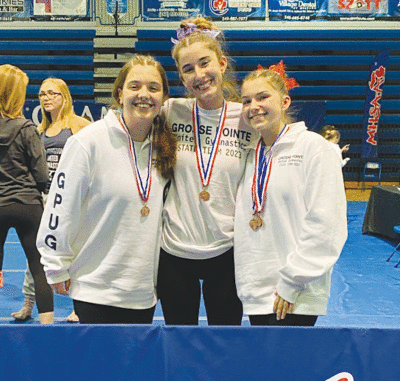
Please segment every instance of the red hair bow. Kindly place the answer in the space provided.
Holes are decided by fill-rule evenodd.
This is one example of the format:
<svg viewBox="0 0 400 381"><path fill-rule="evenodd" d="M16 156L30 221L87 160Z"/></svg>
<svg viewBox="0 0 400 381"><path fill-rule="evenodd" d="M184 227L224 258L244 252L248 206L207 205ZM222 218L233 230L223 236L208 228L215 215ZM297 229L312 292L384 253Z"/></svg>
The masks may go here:
<svg viewBox="0 0 400 381"><path fill-rule="evenodd" d="M295 78L287 78L286 72L285 71L285 67L282 60L277 64L269 66L268 70L270 70L278 74L283 80L288 91L289 90L300 85L298 83ZM257 66L257 70L264 70L264 69L260 64Z"/></svg>

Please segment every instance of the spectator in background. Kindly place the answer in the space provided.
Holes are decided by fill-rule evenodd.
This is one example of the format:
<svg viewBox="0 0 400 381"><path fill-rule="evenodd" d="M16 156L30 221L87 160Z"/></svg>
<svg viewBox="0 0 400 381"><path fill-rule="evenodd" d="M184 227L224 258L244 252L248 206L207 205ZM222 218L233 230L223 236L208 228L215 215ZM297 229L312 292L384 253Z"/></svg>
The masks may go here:
<svg viewBox="0 0 400 381"><path fill-rule="evenodd" d="M339 156L341 160L341 166L343 167L347 164L350 159L351 158L347 158L343 159L343 153L347 152L349 149L350 145L348 144L340 148L339 144L340 140L340 134L338 130L333 126L329 125L327 125L323 127L321 131L321 135L331 144L335 151Z"/></svg>
<svg viewBox="0 0 400 381"><path fill-rule="evenodd" d="M38 125L38 130L45 148L50 180L48 183L44 192L44 198L46 198L50 187L51 182L58 165L65 144L68 138L90 123L88 120L78 116L74 113L72 105L73 101L67 84L61 79L51 77L43 81L39 93L42 115L42 122ZM30 317L35 303L35 293L32 275L28 267L26 270L23 286L23 291L25 298L22 308L17 312L11 314L17 320L24 321ZM78 318L74 311L66 319L70 322L77 322Z"/></svg>
<svg viewBox="0 0 400 381"><path fill-rule="evenodd" d="M40 322L44 324L52 323L54 318L53 305L53 294L47 282L40 259L40 255L36 247L36 236L43 210L43 201L41 192L44 191L49 179L44 148L33 122L24 118L22 113L22 109L25 102L26 88L29 80L26 74L17 67L10 65L1 65L0 70L0 223L0 254L2 263L4 243L9 229L15 228L27 258L29 268L33 278L33 288L36 296Z"/></svg>

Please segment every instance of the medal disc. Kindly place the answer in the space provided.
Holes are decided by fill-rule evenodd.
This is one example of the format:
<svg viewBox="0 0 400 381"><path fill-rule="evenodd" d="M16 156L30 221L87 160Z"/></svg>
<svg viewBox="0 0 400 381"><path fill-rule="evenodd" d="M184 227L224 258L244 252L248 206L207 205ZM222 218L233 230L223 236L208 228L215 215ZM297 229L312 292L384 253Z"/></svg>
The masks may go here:
<svg viewBox="0 0 400 381"><path fill-rule="evenodd" d="M263 221L260 215L257 215L254 219L256 223L258 228L262 226L263 225Z"/></svg>
<svg viewBox="0 0 400 381"><path fill-rule="evenodd" d="M260 215L256 215L252 220L251 218L250 224L249 222L251 228L255 231L263 225L263 223L262 219Z"/></svg>
<svg viewBox="0 0 400 381"><path fill-rule="evenodd" d="M141 211L141 215L144 216L148 216L150 212L150 210L147 205L146 205L142 207Z"/></svg>
<svg viewBox="0 0 400 381"><path fill-rule="evenodd" d="M254 231L257 230L258 227L256 222L254 218L250 221L250 224L249 222L250 226Z"/></svg>
<svg viewBox="0 0 400 381"><path fill-rule="evenodd" d="M201 200L206 201L208 201L210 199L210 195L208 191L204 190L201 192L200 192L199 196Z"/></svg>

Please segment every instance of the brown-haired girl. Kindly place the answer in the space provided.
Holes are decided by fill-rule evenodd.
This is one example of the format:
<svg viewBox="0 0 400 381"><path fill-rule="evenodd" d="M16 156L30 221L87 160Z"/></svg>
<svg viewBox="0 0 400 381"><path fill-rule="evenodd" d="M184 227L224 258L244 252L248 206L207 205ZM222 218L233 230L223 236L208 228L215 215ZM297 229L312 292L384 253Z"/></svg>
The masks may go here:
<svg viewBox="0 0 400 381"><path fill-rule="evenodd" d="M193 325L198 324L200 301L202 291L209 325L240 325L242 320L242 306L237 296L234 277L233 242L234 208L238 183L243 173L247 152L246 147L252 139L252 129L241 122L241 104L234 101L238 99L234 84L228 75L229 67L228 58L221 45L222 34L211 21L203 18L184 20L177 32L177 38L172 52L182 81L188 93L188 98L170 99L164 106L165 117L178 138L177 162L164 209L164 223L157 290L160 298L166 324L180 324Z"/></svg>
<svg viewBox="0 0 400 381"><path fill-rule="evenodd" d="M287 117L291 99L287 90L297 84L286 78L283 62L268 69L261 68L253 72L243 81L242 92L243 116L247 123L260 132L261 137L249 154L246 170L238 192L235 217L235 268L238 293L252 325L284 325L311 326L315 324L318 315L325 314L329 295L331 271L341 252L347 236L346 201L340 163L335 152L320 135L309 131L303 122L294 123Z"/></svg>
<svg viewBox="0 0 400 381"><path fill-rule="evenodd" d="M37 240L48 280L55 292L72 296L80 323L152 323L157 298L155 289L158 261L164 188L175 161L176 139L159 116L162 104L168 97L168 86L164 70L152 57L136 55L122 68L114 84L112 95L118 110L110 110L103 120L93 123L69 138L65 148L51 186Z"/></svg>

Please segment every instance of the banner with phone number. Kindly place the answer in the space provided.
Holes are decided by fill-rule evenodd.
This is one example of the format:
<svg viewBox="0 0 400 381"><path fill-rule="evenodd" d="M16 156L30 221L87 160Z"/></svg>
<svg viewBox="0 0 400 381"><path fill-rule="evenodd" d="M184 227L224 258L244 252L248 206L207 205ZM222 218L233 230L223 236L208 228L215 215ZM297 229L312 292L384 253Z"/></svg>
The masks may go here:
<svg viewBox="0 0 400 381"><path fill-rule="evenodd" d="M183 19L196 17L200 15L204 17L210 17L217 21L236 21L259 20L265 20L266 16L266 0L140 0L140 12L144 21L179 21Z"/></svg>

